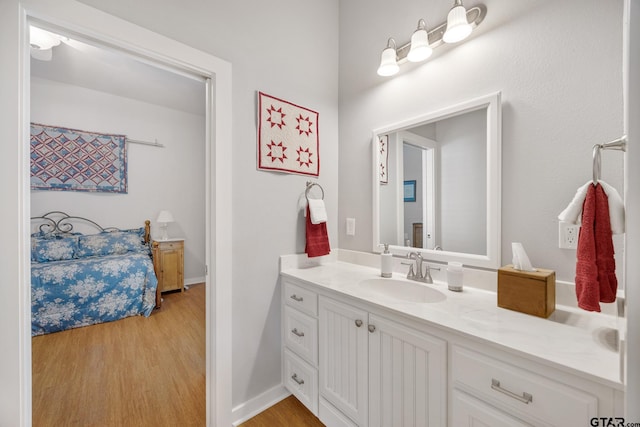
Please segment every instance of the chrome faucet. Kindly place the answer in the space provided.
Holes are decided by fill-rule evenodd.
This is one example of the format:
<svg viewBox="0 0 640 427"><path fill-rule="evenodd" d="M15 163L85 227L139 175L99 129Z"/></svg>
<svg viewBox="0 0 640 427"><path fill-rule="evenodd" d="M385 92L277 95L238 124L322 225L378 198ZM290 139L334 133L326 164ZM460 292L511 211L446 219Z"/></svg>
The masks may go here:
<svg viewBox="0 0 640 427"><path fill-rule="evenodd" d="M416 269L414 273L413 263L402 263L410 266L409 271L407 275L407 279L432 284L433 280L431 274L431 269L440 270L440 267L433 267L428 264L424 263L426 267L426 270L423 275L423 257L420 253L416 252L411 252L406 256L410 259L415 260Z"/></svg>

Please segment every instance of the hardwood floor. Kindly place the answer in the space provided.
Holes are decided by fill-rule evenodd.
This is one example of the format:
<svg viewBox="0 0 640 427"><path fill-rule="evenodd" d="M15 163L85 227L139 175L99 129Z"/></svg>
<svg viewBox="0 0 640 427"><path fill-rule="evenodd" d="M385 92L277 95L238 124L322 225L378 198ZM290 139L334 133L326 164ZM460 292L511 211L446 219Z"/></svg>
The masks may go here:
<svg viewBox="0 0 640 427"><path fill-rule="evenodd" d="M205 285L192 285L186 292L164 294L163 306L148 318L137 316L116 321L32 338L33 427L62 426L124 426L206 426L205 383L206 379L205 350Z"/></svg>
<svg viewBox="0 0 640 427"><path fill-rule="evenodd" d="M242 424L238 427L324 427L324 424L317 418L301 403L294 396L290 396Z"/></svg>

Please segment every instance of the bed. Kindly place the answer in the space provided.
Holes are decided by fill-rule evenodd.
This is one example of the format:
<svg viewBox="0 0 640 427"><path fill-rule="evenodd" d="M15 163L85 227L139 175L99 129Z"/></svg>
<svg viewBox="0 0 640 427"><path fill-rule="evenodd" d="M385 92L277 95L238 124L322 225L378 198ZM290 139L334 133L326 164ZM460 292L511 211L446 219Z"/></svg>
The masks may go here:
<svg viewBox="0 0 640 427"><path fill-rule="evenodd" d="M150 221L146 221L144 227L123 230L111 227L105 228L86 218L71 216L61 211L53 211L38 217L32 217L31 254L31 286L32 336L39 335L116 320L135 315L150 316L156 304L157 292L157 280L154 270L150 247ZM76 231L88 229L90 233Z"/></svg>

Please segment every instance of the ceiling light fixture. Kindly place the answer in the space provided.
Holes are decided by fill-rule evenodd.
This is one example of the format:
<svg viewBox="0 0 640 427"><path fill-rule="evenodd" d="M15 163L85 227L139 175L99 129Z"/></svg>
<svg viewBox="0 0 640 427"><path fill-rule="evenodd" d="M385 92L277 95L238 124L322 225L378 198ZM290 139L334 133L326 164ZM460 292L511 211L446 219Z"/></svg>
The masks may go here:
<svg viewBox="0 0 640 427"><path fill-rule="evenodd" d="M390 38L386 47L382 53L380 64L377 73L381 76L391 76L397 73L400 65L408 61L413 62L422 62L431 56L433 50L444 43L455 43L465 39L484 19L487 10L485 6L481 4L466 10L462 4L462 0L455 0L454 5L448 14L447 21L428 31L424 19L419 19L417 28L411 37L411 41L397 48L394 38Z"/></svg>
<svg viewBox="0 0 640 427"><path fill-rule="evenodd" d="M47 61L52 59L52 48L59 45L63 39L63 37L37 27L30 26L30 38L31 54L33 58Z"/></svg>

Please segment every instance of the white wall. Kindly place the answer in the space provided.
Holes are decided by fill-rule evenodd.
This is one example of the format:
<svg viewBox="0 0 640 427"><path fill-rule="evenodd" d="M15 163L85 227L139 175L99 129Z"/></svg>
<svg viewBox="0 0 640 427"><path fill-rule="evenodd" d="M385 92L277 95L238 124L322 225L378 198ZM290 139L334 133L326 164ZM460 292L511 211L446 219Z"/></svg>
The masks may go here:
<svg viewBox="0 0 640 427"><path fill-rule="evenodd" d="M436 139L439 145L440 160L439 175L439 210L436 210L440 226L439 243L443 250L476 254L487 254L486 238L487 234L486 220L487 216L486 189L487 168L485 159L487 154L487 114L485 110L479 110L436 122Z"/></svg>
<svg viewBox="0 0 640 427"><path fill-rule="evenodd" d="M501 91L503 103L502 158L502 265L511 261L511 242L522 242L535 266L556 270L558 280L574 281L575 251L557 248L557 216L573 197L576 188L591 178L592 145L618 138L622 133L622 2L532 0L528 1L486 0L487 16L468 41L456 46L441 46L425 64L405 64L395 77L385 78L376 75L380 54L390 36L400 44L408 42L419 18L426 18L429 28L444 21L451 4L432 0L351 0L340 2L340 193L338 222L343 225L346 217L355 217L358 223L357 236L345 236L344 227L339 227L340 247L347 249L371 251L371 167L370 162L371 130L488 93ZM603 157L603 178L622 191L622 155L618 152L604 152ZM623 260L617 253L619 266Z"/></svg>
<svg viewBox="0 0 640 427"><path fill-rule="evenodd" d="M27 296L21 295L19 285L21 278L28 277L21 264L28 265L28 246L24 241L25 230L18 226L28 211L27 206L22 206L19 202L23 186L27 185L26 175L21 172L23 165L20 160L26 152L25 147L16 142L24 136L19 126L21 111L19 103L20 81L18 13L18 1L0 1L0 61L3 65L0 69L0 125L0 154L0 223L6 225L3 234L3 244L0 253L0 269L3 273L4 285L1 286L0 311L0 378L0 426L15 426L26 425L25 414L30 414L30 401L28 397L28 390L20 389L20 378L24 375L30 381L30 342L21 341L22 337L28 336L28 332L20 329L20 320L24 318L24 324L29 325L30 313L22 312Z"/></svg>
<svg viewBox="0 0 640 427"><path fill-rule="evenodd" d="M626 278L628 282L626 293L626 310L627 316L626 329L627 349L626 368L626 418L630 423L640 419L640 366L637 356L640 352L640 265L637 261L640 257L640 193L638 189L640 185L640 121L636 120L640 113L640 0L625 0L626 8L625 49L626 53L624 66L625 76L625 102L628 108L626 112L625 123L625 129L629 138L626 165L626 176L628 187L625 196L627 218L626 239L626 256L627 262Z"/></svg>
<svg viewBox="0 0 640 427"><path fill-rule="evenodd" d="M160 210L166 209L172 212L176 221L168 226L168 236L185 238L185 283L201 282L205 275L204 207L205 193L205 120L203 115L192 114L88 89L39 78L31 78L31 121L38 123L99 132L124 134L131 138L150 141L157 139L165 148L158 148L128 143L128 194L31 190L31 215L37 216L53 210L60 210L76 216L89 218L106 227L133 228L143 226L146 219L152 220L152 236L159 236L160 229L155 221ZM204 83L202 93L202 113L204 114Z"/></svg>
<svg viewBox="0 0 640 427"><path fill-rule="evenodd" d="M280 291L278 281L278 255L304 252L304 221L296 208L299 196L303 194L308 177L256 171L256 94L258 90L319 112L320 158L320 175L318 181L324 189L329 218L328 223L329 239L333 248L337 248L338 158L338 0L308 1L284 0L275 4L258 0L238 2L217 0L206 2L195 0L175 1L82 0L87 4L226 60L233 65L233 159L233 224L233 288L233 405L237 406L280 384Z"/></svg>

